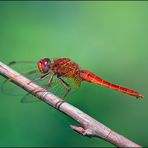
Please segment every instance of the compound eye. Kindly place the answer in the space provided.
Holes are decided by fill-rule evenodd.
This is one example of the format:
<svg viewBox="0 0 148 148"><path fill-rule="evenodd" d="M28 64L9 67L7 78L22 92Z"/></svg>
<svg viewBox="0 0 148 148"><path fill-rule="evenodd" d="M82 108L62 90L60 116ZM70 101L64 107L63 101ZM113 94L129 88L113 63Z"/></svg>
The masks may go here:
<svg viewBox="0 0 148 148"><path fill-rule="evenodd" d="M38 69L39 69L41 73L47 73L49 71L50 65L50 60L47 58L44 59L39 61L38 64Z"/></svg>
<svg viewBox="0 0 148 148"><path fill-rule="evenodd" d="M46 73L48 72L49 68L49 64L46 60L43 65L44 65L44 69L43 72Z"/></svg>

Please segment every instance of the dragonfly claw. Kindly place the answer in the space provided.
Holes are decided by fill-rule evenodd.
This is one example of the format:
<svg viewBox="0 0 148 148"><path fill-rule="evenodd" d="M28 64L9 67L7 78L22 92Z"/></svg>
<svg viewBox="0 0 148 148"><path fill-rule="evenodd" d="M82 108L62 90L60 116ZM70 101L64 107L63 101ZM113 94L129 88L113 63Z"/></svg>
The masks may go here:
<svg viewBox="0 0 148 148"><path fill-rule="evenodd" d="M61 99L62 100L60 100L55 104L55 108L59 109L60 107L65 101Z"/></svg>
<svg viewBox="0 0 148 148"><path fill-rule="evenodd" d="M27 83L29 85L33 82L31 81Z"/></svg>

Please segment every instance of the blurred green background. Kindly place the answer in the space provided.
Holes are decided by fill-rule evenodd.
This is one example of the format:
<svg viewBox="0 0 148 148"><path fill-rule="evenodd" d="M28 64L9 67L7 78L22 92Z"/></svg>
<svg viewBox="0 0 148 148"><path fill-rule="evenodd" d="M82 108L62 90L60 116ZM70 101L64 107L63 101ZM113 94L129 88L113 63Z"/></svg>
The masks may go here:
<svg viewBox="0 0 148 148"><path fill-rule="evenodd" d="M148 133L148 106L147 92L148 76L148 2L125 2L100 2L68 2L50 1L42 2L4 2L0 1L0 57L2 62L7 63L13 60L38 60L44 57L54 58L61 57L68 57L79 64L83 69L87 69L97 74L101 77L113 83L133 89L140 92L145 96L145 100L136 100L134 97L99 86L87 83L82 84L81 88L77 91L69 96L66 100L112 129L130 139L143 146L148 146L148 141L147 137ZM11 96L0 93L0 146L77 146L114 146L100 139L83 137L71 130L69 124L76 124L75 122L61 113L53 109L42 102L25 104L20 103L20 96ZM5 79L0 76L0 84Z"/></svg>

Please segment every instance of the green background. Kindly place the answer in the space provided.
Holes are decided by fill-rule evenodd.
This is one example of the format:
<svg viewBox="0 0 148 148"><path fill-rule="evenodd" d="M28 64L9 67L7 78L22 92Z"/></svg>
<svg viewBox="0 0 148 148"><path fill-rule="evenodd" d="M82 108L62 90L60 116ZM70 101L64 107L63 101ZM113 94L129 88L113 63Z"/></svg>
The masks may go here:
<svg viewBox="0 0 148 148"><path fill-rule="evenodd" d="M140 92L145 96L145 100L136 100L134 97L99 86L87 83L82 84L81 88L66 99L68 102L82 110L107 126L128 138L143 146L148 146L148 114L148 101L147 97L148 71L147 64L148 66L148 2L91 2L50 2L0 2L0 57L2 62L7 63L13 60L33 60L37 61L44 57L53 58L68 57L79 64L83 69L87 69L97 74L101 77L113 83L133 89ZM70 129L69 124L77 124L66 116L41 102L25 104L20 103L20 96L11 96L0 93L0 146L114 146L98 138L89 138L81 136ZM0 77L0 84L3 80L3 77Z"/></svg>

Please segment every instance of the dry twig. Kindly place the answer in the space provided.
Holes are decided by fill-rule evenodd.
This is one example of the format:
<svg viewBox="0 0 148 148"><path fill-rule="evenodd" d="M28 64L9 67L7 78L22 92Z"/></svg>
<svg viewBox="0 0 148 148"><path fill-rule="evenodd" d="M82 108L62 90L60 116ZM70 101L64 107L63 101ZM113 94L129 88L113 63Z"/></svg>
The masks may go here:
<svg viewBox="0 0 148 148"><path fill-rule="evenodd" d="M44 89L34 83L30 83L30 80L26 78L9 67L1 62L0 63L0 74L4 76L5 77L9 78L17 85L21 87L26 90L26 91L31 93L44 102L54 107L67 115L76 121L80 124L80 127L72 125L71 126L72 129L80 134L85 136L96 137L101 138L111 143L116 146L121 147L141 147L141 146L135 143L119 134L113 131L112 130L101 123L97 121L88 115L81 111L75 107L71 105L66 102L63 102L63 100L54 95L49 92L45 91L38 91ZM28 84L29 82L29 86Z"/></svg>

